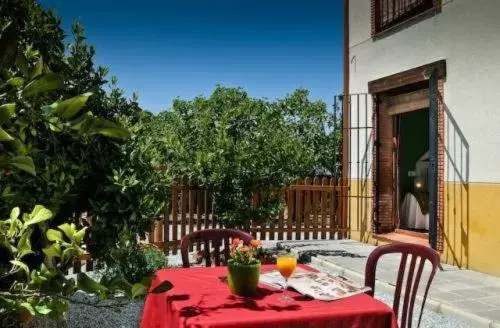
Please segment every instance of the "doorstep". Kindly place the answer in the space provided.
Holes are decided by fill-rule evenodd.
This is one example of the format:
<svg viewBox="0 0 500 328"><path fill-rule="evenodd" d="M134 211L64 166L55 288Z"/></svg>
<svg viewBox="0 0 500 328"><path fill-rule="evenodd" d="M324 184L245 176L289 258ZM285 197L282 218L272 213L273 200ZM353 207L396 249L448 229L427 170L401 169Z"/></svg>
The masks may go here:
<svg viewBox="0 0 500 328"><path fill-rule="evenodd" d="M384 244L397 243L399 242L415 244L426 246L430 246L429 245L427 234L414 232L398 229L396 231L388 233L382 234L374 234L373 237L377 240L378 244Z"/></svg>

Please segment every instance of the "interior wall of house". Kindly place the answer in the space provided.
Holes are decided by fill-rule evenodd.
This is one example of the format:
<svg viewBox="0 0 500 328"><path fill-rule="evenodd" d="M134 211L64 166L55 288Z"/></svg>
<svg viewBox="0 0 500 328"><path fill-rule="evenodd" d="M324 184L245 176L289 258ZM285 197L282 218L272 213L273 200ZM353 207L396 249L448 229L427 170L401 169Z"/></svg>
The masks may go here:
<svg viewBox="0 0 500 328"><path fill-rule="evenodd" d="M429 118L427 109L424 109L401 114L399 129L399 160L400 182L400 197L403 198L406 193L411 193L415 192L415 179L412 179L410 172L415 172L415 168L418 161L425 153L429 151Z"/></svg>
<svg viewBox="0 0 500 328"><path fill-rule="evenodd" d="M443 223L444 241L443 261L479 271L500 275L500 261L493 261L490 255L500 252L499 223L500 203L497 198L500 194L500 135L497 130L500 125L498 82L500 78L500 67L497 62L500 55L500 27L497 20L500 15L500 0L482 0L480 5L474 1L466 0L443 1L442 12L417 23L405 26L394 32L386 34L374 41L371 37L370 0L350 0L350 47L349 51L350 67L350 93L363 93L368 91L368 82L442 59L446 60L447 72L443 95L439 95L444 108L444 134L439 137L445 148ZM369 229L371 222L365 227L358 227L352 231L351 236L357 236ZM357 142L351 142L351 150L356 152ZM365 115L371 117L371 111Z"/></svg>
<svg viewBox="0 0 500 328"><path fill-rule="evenodd" d="M427 184L423 183L427 179L421 179L416 169L417 162L429 151L429 112L427 108L399 115L399 194L400 204L397 205L401 208L401 204L407 195L411 194L418 202L420 209L424 215L428 213L428 197ZM415 229L417 227L406 224L410 219L404 217L407 213L400 211L400 228L406 228ZM418 181L419 186L415 185Z"/></svg>

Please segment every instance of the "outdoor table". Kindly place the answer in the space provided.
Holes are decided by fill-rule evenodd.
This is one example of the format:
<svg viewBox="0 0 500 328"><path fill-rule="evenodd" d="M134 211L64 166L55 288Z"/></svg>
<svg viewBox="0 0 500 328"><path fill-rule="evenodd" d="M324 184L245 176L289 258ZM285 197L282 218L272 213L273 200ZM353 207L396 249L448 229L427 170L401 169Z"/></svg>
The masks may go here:
<svg viewBox="0 0 500 328"><path fill-rule="evenodd" d="M146 300L141 321L141 328L175 328L179 327L200 328L251 328L290 328L309 327L314 328L339 327L370 327L397 328L396 318L390 307L366 294L361 294L330 302L317 301L290 290L286 292L293 299L285 303L281 298L283 291L270 288L263 284L260 285L258 295L246 298L233 295L229 290L227 283L223 278L227 275L227 267L210 267L208 268L184 268L159 270L155 275L151 288L153 288L165 280L170 281L174 286L170 291L159 294L149 294ZM261 272L275 269L274 265L263 265ZM312 270L305 266L301 267Z"/></svg>

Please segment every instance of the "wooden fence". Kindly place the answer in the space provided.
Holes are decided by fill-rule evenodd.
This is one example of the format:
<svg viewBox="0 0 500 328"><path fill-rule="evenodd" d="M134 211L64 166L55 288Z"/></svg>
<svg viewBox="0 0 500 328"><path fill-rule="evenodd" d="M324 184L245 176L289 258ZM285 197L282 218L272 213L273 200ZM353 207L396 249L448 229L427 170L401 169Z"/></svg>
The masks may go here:
<svg viewBox="0 0 500 328"><path fill-rule="evenodd" d="M345 192L348 187L335 179L317 178L300 180L283 190L285 202L278 216L265 224L258 224L251 222L249 228L250 232L256 239L265 240L298 240L321 239L342 239L348 237L349 225L347 218L346 199L342 198L348 194ZM210 191L193 186L181 185L172 186L171 200L165 205L163 217L157 219L145 240L164 250L165 254L175 254L179 253L180 240L187 234L197 230L224 227L217 222L214 207L213 195ZM94 262L88 252L75 261L73 268L73 273L84 271L92 271ZM252 200L256 204L259 200L259 195L255 194Z"/></svg>
<svg viewBox="0 0 500 328"><path fill-rule="evenodd" d="M335 179L321 178L315 177L298 181L284 190L285 203L277 217L264 224L250 223L250 232L255 238L263 240L297 240L320 239L341 239L347 237L349 228L345 211L346 202L342 202L343 189L348 187ZM210 191L187 185L177 185L172 188L172 198L165 207L163 217L156 220L149 235L149 241L164 250L166 254L178 254L180 240L187 234L197 230L222 227L217 221L217 216L214 212L213 196ZM255 194L253 201L258 202L258 194Z"/></svg>

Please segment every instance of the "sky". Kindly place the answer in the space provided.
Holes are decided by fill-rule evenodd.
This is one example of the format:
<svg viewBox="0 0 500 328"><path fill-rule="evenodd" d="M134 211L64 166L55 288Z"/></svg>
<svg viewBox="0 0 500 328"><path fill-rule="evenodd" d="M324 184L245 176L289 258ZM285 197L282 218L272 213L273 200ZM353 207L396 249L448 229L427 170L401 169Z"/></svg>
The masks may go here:
<svg viewBox="0 0 500 328"><path fill-rule="evenodd" d="M71 21L78 20L84 25L89 42L96 47L96 63L110 67L111 75L117 76L119 86L129 95L136 91L139 95L139 103L145 109L156 112L170 108L174 98L191 99L199 95L209 95L217 84L243 87L252 97L280 98L300 87L310 90L312 99L322 100L331 105L335 94L340 94L342 81L342 0L315 0L310 2L294 0L106 0L39 0L44 7L54 8L63 21L63 27L69 32Z"/></svg>

